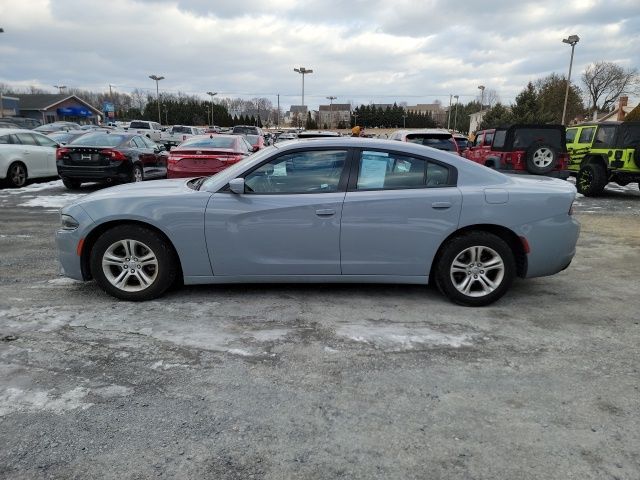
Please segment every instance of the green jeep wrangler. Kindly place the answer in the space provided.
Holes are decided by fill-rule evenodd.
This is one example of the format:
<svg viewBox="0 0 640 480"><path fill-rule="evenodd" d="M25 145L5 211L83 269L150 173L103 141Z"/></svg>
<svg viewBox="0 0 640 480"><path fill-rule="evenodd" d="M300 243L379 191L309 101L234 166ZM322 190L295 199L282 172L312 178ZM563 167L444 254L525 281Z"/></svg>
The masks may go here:
<svg viewBox="0 0 640 480"><path fill-rule="evenodd" d="M567 149L570 155L570 162L568 168L572 176L576 176L576 185L578 192L586 196L596 196L601 193L608 182L614 182L623 186L633 182L640 182L640 122L611 122L599 124L585 124L567 128L566 133Z"/></svg>

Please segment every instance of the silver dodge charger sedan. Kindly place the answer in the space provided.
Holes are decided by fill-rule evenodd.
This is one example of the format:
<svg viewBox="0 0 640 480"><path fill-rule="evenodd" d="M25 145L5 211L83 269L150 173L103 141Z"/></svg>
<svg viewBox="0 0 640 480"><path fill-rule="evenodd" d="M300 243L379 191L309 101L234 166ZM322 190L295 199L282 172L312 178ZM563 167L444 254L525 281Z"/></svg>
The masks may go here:
<svg viewBox="0 0 640 480"><path fill-rule="evenodd" d="M107 293L124 300L148 300L162 295L173 283L196 284L251 282L352 282L426 284L432 280L451 301L468 306L486 306L503 296L516 276L524 278L552 275L568 267L575 253L580 226L572 216L575 187L564 181L544 177L508 176L449 153L410 143L354 138L333 138L275 144L211 177L147 182L108 188L84 197L61 210L61 226L56 237L63 274L76 280L95 280Z"/></svg>

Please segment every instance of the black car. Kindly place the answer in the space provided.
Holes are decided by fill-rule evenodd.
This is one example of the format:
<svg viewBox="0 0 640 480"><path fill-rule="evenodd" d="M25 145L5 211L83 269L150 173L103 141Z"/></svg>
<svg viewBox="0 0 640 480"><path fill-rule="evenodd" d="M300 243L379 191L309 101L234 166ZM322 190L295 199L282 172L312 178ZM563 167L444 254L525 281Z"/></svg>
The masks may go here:
<svg viewBox="0 0 640 480"><path fill-rule="evenodd" d="M57 150L57 167L58 173L66 187L72 189L78 188L82 182L103 182L107 183L126 182L136 182L148 179L159 178L166 178L167 170L167 153L164 146L156 144L145 136L136 133L118 132L91 132L79 137Z"/></svg>

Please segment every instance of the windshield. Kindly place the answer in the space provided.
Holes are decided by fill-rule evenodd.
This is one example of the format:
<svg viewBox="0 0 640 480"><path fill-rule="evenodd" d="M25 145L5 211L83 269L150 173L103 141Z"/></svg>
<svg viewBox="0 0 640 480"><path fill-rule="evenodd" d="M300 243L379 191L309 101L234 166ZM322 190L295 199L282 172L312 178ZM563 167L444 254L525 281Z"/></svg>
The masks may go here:
<svg viewBox="0 0 640 480"><path fill-rule="evenodd" d="M407 135L407 142L423 145L442 150L449 151L456 151L455 144L451 140L451 136L445 135L416 134L415 134Z"/></svg>
<svg viewBox="0 0 640 480"><path fill-rule="evenodd" d="M189 139L180 144L178 148L180 149L187 148L200 148L204 147L209 148L234 148L235 139L233 138L217 136L213 136L215 137L195 138Z"/></svg>
<svg viewBox="0 0 640 480"><path fill-rule="evenodd" d="M257 132L257 128L255 127L245 127L237 126L233 128L233 133L236 134L256 134Z"/></svg>
<svg viewBox="0 0 640 480"><path fill-rule="evenodd" d="M124 135L120 135L100 132L89 133L71 141L68 145L85 146L104 146L115 147L125 142L129 138Z"/></svg>
<svg viewBox="0 0 640 480"><path fill-rule="evenodd" d="M270 156L273 152L277 150L277 147L269 146L250 156L245 159L238 162L214 175L208 177L199 190L208 190L214 186L218 176L223 175L230 179L236 178L236 176L241 174L246 168L247 162L256 162L256 164Z"/></svg>

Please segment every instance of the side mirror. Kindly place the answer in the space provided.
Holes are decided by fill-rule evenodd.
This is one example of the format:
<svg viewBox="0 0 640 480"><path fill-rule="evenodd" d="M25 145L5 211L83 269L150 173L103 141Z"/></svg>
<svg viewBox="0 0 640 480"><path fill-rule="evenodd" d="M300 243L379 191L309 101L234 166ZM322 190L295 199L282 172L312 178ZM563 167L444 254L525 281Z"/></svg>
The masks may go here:
<svg viewBox="0 0 640 480"><path fill-rule="evenodd" d="M231 191L232 192L238 194L243 194L245 191L245 183L244 178L234 178L236 179L232 179L229 183L229 187Z"/></svg>

